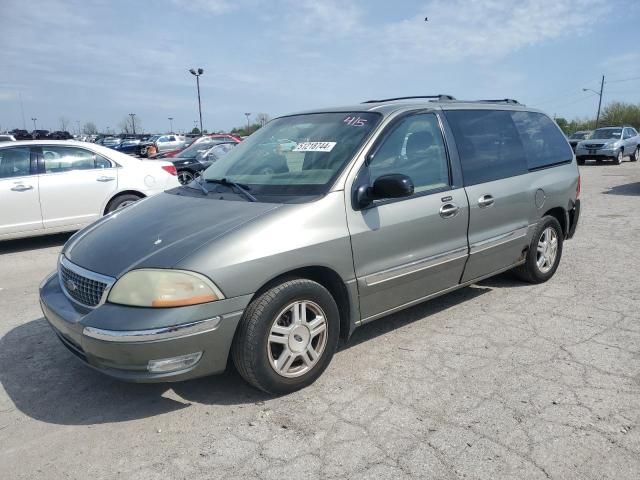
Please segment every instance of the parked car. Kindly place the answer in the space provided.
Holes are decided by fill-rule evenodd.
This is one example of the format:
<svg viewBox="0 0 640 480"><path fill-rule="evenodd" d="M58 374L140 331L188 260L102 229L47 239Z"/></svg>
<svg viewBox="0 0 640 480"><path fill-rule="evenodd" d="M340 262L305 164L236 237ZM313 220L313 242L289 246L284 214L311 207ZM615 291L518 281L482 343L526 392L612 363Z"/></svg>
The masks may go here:
<svg viewBox="0 0 640 480"><path fill-rule="evenodd" d="M178 135L172 134L162 135L157 138L154 143L158 152L178 149L185 144L185 138Z"/></svg>
<svg viewBox="0 0 640 480"><path fill-rule="evenodd" d="M32 139L44 139L48 138L49 132L50 131L46 130L36 129L31 132L31 135Z"/></svg>
<svg viewBox="0 0 640 480"><path fill-rule="evenodd" d="M112 148L117 145L119 145L122 141L123 140L119 137L109 136L108 137L104 137L99 141L101 142L96 142L103 146Z"/></svg>
<svg viewBox="0 0 640 480"><path fill-rule="evenodd" d="M8 133L12 135L17 139L15 140L29 140L33 138L31 134L26 130L22 129L15 129L11 131Z"/></svg>
<svg viewBox="0 0 640 480"><path fill-rule="evenodd" d="M178 185L175 168L171 163L159 161L141 161L115 151L97 145L73 141L49 141L21 141L0 145L0 240L60 232L77 230L104 215L113 212L142 198L154 195Z"/></svg>
<svg viewBox="0 0 640 480"><path fill-rule="evenodd" d="M204 146L200 144L193 145L185 150L175 157L164 159L172 162L176 166L178 179L181 184L185 185L189 183L199 176L205 169L228 153L231 149L238 144L235 142L228 142L224 143L217 143L212 146L209 143Z"/></svg>
<svg viewBox="0 0 640 480"><path fill-rule="evenodd" d="M217 140L221 142L234 142L239 143L243 140L241 138L235 135L231 134L209 134L200 138L208 138L213 140Z"/></svg>
<svg viewBox="0 0 640 480"><path fill-rule="evenodd" d="M589 130L585 131L578 131L574 132L571 136L568 137L569 143L572 148L573 151L575 152L577 144L581 141L584 140L589 139L593 131Z"/></svg>
<svg viewBox="0 0 640 480"><path fill-rule="evenodd" d="M110 147L122 153L133 155L139 155L140 150L140 146L142 142L140 138L130 137L124 137L120 143Z"/></svg>
<svg viewBox="0 0 640 480"><path fill-rule="evenodd" d="M16 141L16 139L14 135L8 134L0 134L0 142L12 142Z"/></svg>
<svg viewBox="0 0 640 480"><path fill-rule="evenodd" d="M618 165L622 163L625 156L629 156L630 161L635 162L640 156L640 137L635 129L629 126L620 126L618 127L605 127L596 129L588 140L579 142L576 148L575 153L577 158L578 164L583 165L587 159L594 159L598 161L606 160L612 161Z"/></svg>
<svg viewBox="0 0 640 480"><path fill-rule="evenodd" d="M232 360L243 378L259 389L280 395L312 384L328 366L341 336L345 341L358 326L513 268L521 279L535 284L551 279L559 265L564 241L574 235L580 212L580 176L571 148L557 125L546 114L511 101L462 102L439 96L407 100L389 99L286 116L271 121L207 169L198 180L146 200L98 222L71 238L62 251L57 271L44 280L39 291L43 313L64 345L83 361L109 375L128 381L155 382L177 381L222 372ZM290 138L297 146L285 155L277 150L264 154L273 138ZM284 162L286 170L272 171L276 156ZM532 295L528 303L543 306L544 299Z"/></svg>
<svg viewBox="0 0 640 480"><path fill-rule="evenodd" d="M60 140L68 140L73 139L73 137L69 132L65 131L55 131L51 133L48 136L49 139Z"/></svg>

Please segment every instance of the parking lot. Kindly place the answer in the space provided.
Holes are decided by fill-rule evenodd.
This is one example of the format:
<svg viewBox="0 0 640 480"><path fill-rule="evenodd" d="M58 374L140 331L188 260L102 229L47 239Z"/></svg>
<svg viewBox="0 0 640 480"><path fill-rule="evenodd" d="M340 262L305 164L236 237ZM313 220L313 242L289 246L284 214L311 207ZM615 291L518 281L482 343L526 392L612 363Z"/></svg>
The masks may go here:
<svg viewBox="0 0 640 480"><path fill-rule="evenodd" d="M286 397L271 398L247 386L235 372L179 384L152 385L124 384L82 366L57 340L40 313L37 295L39 281L55 267L57 256L68 234L0 243L0 478L194 478L474 478L635 479L640 477L640 220L640 166L625 161L621 166L588 164L582 167L582 215L576 239L566 244L560 269L548 283L532 286L503 275L380 320L357 330L349 343L342 346L326 373L313 386Z"/></svg>

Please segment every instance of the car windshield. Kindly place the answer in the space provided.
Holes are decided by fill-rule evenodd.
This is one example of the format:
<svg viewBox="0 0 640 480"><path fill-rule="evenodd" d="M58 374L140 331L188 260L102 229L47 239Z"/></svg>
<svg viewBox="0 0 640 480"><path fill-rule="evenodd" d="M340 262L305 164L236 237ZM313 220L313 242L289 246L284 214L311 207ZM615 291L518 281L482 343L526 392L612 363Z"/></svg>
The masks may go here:
<svg viewBox="0 0 640 480"><path fill-rule="evenodd" d="M344 112L295 115L276 119L257 131L206 170L203 175L205 180L224 179L247 186L251 194L266 201L302 201L310 196L324 194L346 164L350 160L381 118L381 114L370 112Z"/></svg>
<svg viewBox="0 0 640 480"><path fill-rule="evenodd" d="M573 139L584 139L588 138L589 134L588 132L577 132L573 134L572 134L570 138Z"/></svg>
<svg viewBox="0 0 640 480"><path fill-rule="evenodd" d="M592 134L591 139L621 139L622 129L618 128L602 128L594 131L593 136Z"/></svg>
<svg viewBox="0 0 640 480"><path fill-rule="evenodd" d="M188 147L181 151L178 156L181 158L190 158L188 159L196 158L200 153L204 152L209 149L213 146L221 143L220 139L213 139L206 137L202 137L202 139L196 142L194 142Z"/></svg>
<svg viewBox="0 0 640 480"><path fill-rule="evenodd" d="M148 141L151 143L153 143L159 139L160 137L160 135L155 135L151 137L150 137Z"/></svg>

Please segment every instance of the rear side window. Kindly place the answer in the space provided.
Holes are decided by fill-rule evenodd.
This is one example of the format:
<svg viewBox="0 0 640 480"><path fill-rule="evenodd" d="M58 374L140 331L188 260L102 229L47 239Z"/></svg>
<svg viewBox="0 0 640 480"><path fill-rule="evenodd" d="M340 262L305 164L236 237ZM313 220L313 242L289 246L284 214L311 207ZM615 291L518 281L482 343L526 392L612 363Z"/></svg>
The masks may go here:
<svg viewBox="0 0 640 480"><path fill-rule="evenodd" d="M550 118L543 114L535 112L510 112L523 144L526 154L527 167L531 170L542 168L562 163L571 162L573 157L573 153L563 134Z"/></svg>
<svg viewBox="0 0 640 480"><path fill-rule="evenodd" d="M0 179L25 176L30 175L30 147L12 147L10 148L0 149Z"/></svg>
<svg viewBox="0 0 640 480"><path fill-rule="evenodd" d="M42 146L42 153L45 173L58 173L79 170L89 170L97 168L110 168L111 164L108 160L92 152L80 148L72 147L48 146Z"/></svg>
<svg viewBox="0 0 640 480"><path fill-rule="evenodd" d="M491 110L450 110L445 112L455 137L461 161L465 185L474 185L523 174L527 172L527 160L520 136L509 111Z"/></svg>

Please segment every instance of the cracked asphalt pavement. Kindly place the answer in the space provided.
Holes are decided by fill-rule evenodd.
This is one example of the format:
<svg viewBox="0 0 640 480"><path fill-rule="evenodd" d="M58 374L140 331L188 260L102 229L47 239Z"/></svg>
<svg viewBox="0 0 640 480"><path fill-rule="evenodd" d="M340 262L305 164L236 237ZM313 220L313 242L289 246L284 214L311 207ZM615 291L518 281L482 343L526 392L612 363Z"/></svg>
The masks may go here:
<svg viewBox="0 0 640 480"><path fill-rule="evenodd" d="M305 478L556 479L640 479L640 164L626 162L620 166L588 164L582 168L583 212L576 238L566 244L560 268L554 278L544 285L530 286L503 275L374 322L358 330L347 345L343 345L324 375L311 388L275 399L247 387L235 372L178 384L138 385L114 381L80 364L55 338L40 313L36 290L41 279L53 269L65 235L0 243L0 479L114 478L161 479Z"/></svg>

